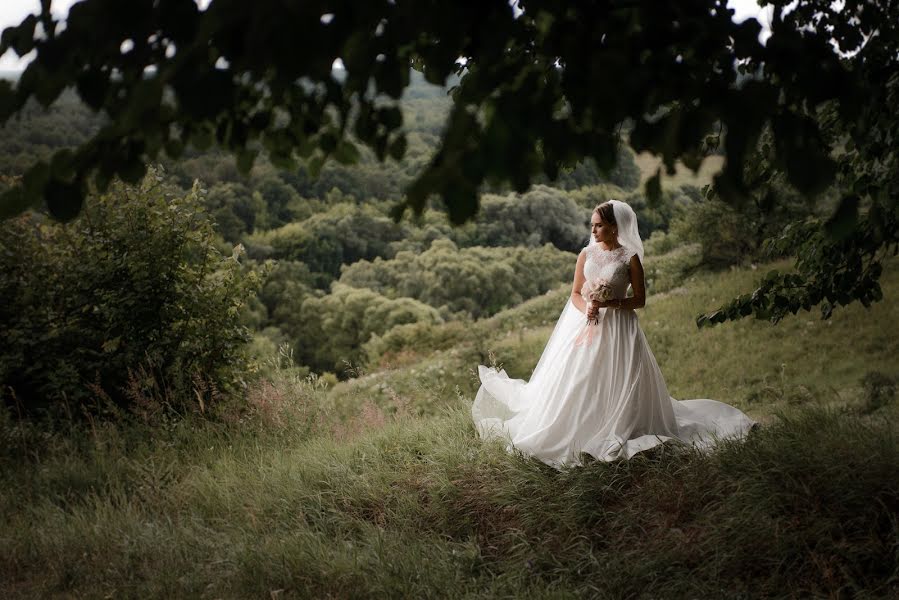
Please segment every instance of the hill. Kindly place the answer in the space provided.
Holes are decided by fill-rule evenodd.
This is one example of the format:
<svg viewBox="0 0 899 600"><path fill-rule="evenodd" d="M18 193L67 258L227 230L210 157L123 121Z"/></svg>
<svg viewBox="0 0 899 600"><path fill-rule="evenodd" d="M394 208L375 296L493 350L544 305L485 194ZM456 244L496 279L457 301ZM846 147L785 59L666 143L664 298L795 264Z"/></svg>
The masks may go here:
<svg viewBox="0 0 899 600"><path fill-rule="evenodd" d="M884 597L896 594L899 497L895 399L897 308L892 301L840 311L828 322L803 314L775 326L753 320L697 331L692 316L749 285L756 270L698 276L666 294L654 296L639 317L675 397L711 397L735 403L766 424L742 443L727 443L709 455L670 445L627 462L597 463L560 472L477 440L468 412L475 384L468 372L493 352L512 374L527 377L567 295L565 287L483 320L406 333L411 345L385 339L377 343L394 348L378 358L393 364L332 388L321 380L292 378L288 368L249 394L256 411L224 413L216 420L190 418L146 424L93 424L73 433L64 422L54 431L9 421L0 422L0 540L0 593L5 597L85 596L198 597L598 597ZM899 294L899 270L893 261L883 280L886 298Z"/></svg>
<svg viewBox="0 0 899 600"><path fill-rule="evenodd" d="M758 418L765 418L785 404L853 405L863 401L865 382L882 374L888 378L899 375L894 357L899 355L899 307L886 300L867 309L857 304L835 313L830 320L823 320L815 313L801 313L776 325L751 319L699 331L694 324L695 317L752 288L753 283L772 267L787 268L787 263L692 276L671 291L649 296L646 307L637 313L673 398L712 398L730 403ZM425 414L432 414L434 407L413 391L425 382L444 388L440 398L452 398L455 387L468 398L478 389L473 367L489 362L491 352L512 377L528 378L569 295L569 284L484 320L464 325L458 323L410 328L406 337L401 329L393 333L396 339L375 341L372 347L381 351L380 364L392 367L338 385L331 394L336 403L346 403L344 397L362 396L385 400L393 392L405 396ZM899 293L899 265L894 260L885 272L882 282L886 298Z"/></svg>

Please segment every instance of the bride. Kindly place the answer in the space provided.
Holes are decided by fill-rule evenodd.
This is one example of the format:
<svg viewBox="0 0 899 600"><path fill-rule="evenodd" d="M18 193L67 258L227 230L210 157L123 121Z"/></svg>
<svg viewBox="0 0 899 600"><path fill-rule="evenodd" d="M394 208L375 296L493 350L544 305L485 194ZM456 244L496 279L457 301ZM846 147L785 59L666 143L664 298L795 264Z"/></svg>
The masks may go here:
<svg viewBox="0 0 899 600"><path fill-rule="evenodd" d="M645 306L643 251L634 210L624 202L612 200L595 207L591 218L592 240L578 255L571 295L528 382L509 378L505 372L479 365L480 386L471 410L478 433L484 438L501 437L512 447L556 467L581 464L581 452L603 461L625 458L669 440L678 440L709 449L717 438L744 435L755 422L733 406L707 399L677 401L670 397L663 377L638 322L635 310ZM628 285L634 292L627 298Z"/></svg>

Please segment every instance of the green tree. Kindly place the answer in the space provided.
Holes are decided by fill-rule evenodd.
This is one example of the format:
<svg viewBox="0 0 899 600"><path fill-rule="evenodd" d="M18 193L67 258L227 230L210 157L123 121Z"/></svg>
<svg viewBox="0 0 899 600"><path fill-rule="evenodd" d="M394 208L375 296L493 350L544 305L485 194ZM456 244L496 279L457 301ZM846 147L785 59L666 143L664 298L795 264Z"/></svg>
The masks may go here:
<svg viewBox="0 0 899 600"><path fill-rule="evenodd" d="M239 183L220 183L210 188L203 198L204 204L213 216L219 231L226 240L235 243L241 240L245 235L254 231L258 219L265 223L267 211L263 199L250 190L247 186Z"/></svg>
<svg viewBox="0 0 899 600"><path fill-rule="evenodd" d="M434 308L411 298L388 298L372 290L356 288L335 282L329 294L320 296L314 295L305 298L286 323L283 329L294 338L295 360L319 371L330 371L345 375L347 364L357 365L367 360L362 345L374 335L381 335L397 325L420 322L435 323L442 320Z"/></svg>
<svg viewBox="0 0 899 600"><path fill-rule="evenodd" d="M561 251L548 244L538 248L510 247L489 248L485 247L458 248L451 240L441 239L433 242L428 250L422 253L400 252L392 260L361 261L343 268L340 282L354 287L371 289L390 298L411 297L440 309L446 317L460 313L468 317L488 316L556 287L563 281L572 278L576 258L573 254Z"/></svg>
<svg viewBox="0 0 899 600"><path fill-rule="evenodd" d="M472 227L454 237L456 241L467 246L481 245L486 246L512 246L516 245L541 246L546 243L551 243L557 248L571 252L578 252L587 241L589 212L580 207L563 191L538 184L525 194L510 194L506 196L484 195L481 200L481 207Z"/></svg>
<svg viewBox="0 0 899 600"><path fill-rule="evenodd" d="M403 238L404 228L369 205L343 204L335 205L303 221L291 223L279 228L250 237L247 242L251 256L303 262L317 278L317 286L325 290L340 273L341 265L392 255L390 243Z"/></svg>
<svg viewBox="0 0 899 600"><path fill-rule="evenodd" d="M614 169L623 127L633 150L662 156L664 168L672 174L678 159L696 170L708 151L721 151L727 159L714 184L717 195L739 205L751 192L744 175L745 162L766 126L772 128L772 163L802 195L813 197L836 181L839 163L844 195L827 235L856 233L883 249L897 241L892 221L899 196L892 170L870 167L895 151L899 118L892 109L899 42L899 5L885 0L773 2L772 36L762 45L756 19L734 23L724 0L585 2L575 6L548 0L519 0L516 11L507 0L440 2L432 0L375 0L364 7L320 1L251 3L214 0L202 12L193 0L85 0L72 6L63 29L43 1L41 13L2 33L0 52L37 53L17 84L0 83L0 122L5 122L33 99L46 106L72 86L87 105L107 118L99 132L73 151L61 151L29 168L21 184L0 197L0 210L7 216L43 202L57 218L69 219L79 212L90 179L102 190L116 176L134 182L160 153L178 159L189 145L204 149L214 142L235 155L239 169L247 172L262 149L276 166L292 166L300 156L314 175L328 158L347 164L359 158L357 143L369 147L379 160L403 158L409 145L398 100L410 82L410 64L432 83L446 86L451 75L459 75L438 149L410 183L400 208L422 212L433 194L442 198L454 223L474 215L482 185L509 185L523 194L541 172L551 180L589 156L603 173ZM661 171L645 183L649 200L659 197ZM339 57L347 69L335 77L331 66ZM824 111L838 122L831 127L818 119ZM709 138L724 140L720 147L709 149ZM867 260L868 255L852 254L846 261ZM856 252L861 244L842 247L843 252ZM815 269L800 276L806 286Z"/></svg>

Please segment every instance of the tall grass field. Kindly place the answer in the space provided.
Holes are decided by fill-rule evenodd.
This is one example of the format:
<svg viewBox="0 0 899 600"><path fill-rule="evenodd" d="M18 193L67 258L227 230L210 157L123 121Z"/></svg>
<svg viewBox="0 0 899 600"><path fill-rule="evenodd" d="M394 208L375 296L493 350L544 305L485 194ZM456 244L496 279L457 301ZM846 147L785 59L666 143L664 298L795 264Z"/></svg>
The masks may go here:
<svg viewBox="0 0 899 600"><path fill-rule="evenodd" d="M567 286L487 319L467 324L443 324L377 354L349 380L335 385L280 369L248 391L251 411L223 412L219 417L45 424L38 427L4 416L0 427L0 597L7 598L467 598L886 598L899 596L899 446L896 427L899 336L899 268L891 262L883 278L885 300L869 308L851 306L826 321L805 312L776 325L750 320L698 331L694 317L747 290L768 267L697 276L677 288L652 297L638 316L675 398L714 398L736 405L763 424L742 441L724 441L708 454L680 445L664 445L628 461L596 462L560 471L478 439L468 412L478 383L472 374L478 363L502 365L511 375L527 378L568 296Z"/></svg>

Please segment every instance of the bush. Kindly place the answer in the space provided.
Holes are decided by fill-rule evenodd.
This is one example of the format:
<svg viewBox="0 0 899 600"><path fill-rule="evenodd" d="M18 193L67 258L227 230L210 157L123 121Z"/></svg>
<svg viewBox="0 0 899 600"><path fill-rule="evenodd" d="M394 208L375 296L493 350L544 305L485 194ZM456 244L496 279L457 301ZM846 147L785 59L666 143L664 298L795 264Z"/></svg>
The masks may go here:
<svg viewBox="0 0 899 600"><path fill-rule="evenodd" d="M259 273L245 268L238 261L240 246L228 257L216 250L212 221L202 212L198 186L185 195L173 194L158 174L152 171L137 188L114 183L108 193L91 199L79 218L70 224L51 223L38 214L27 214L0 224L0 293L4 299L0 314L6 339L0 351L0 379L7 402L14 398L29 411L56 408L95 410L99 399L113 407L126 407L146 398L160 399L177 409L200 407L237 386L245 365L244 347L250 336L239 320L244 305L260 282Z"/></svg>

